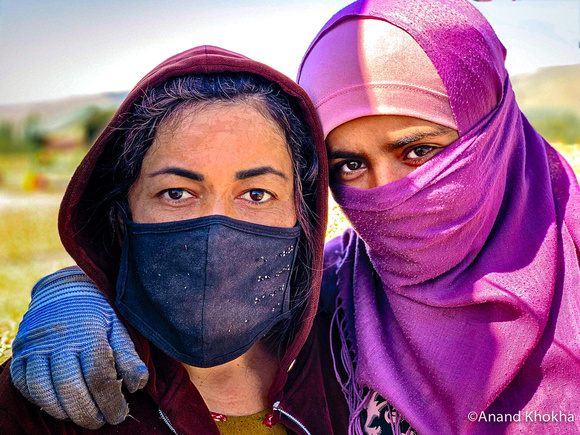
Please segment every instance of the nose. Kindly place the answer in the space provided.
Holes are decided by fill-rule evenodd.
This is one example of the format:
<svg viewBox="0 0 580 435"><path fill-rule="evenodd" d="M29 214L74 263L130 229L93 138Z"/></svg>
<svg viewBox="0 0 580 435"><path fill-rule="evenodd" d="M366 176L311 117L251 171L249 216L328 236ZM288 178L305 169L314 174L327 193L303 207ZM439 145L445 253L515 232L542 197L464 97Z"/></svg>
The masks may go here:
<svg viewBox="0 0 580 435"><path fill-rule="evenodd" d="M372 174L370 178L371 185L370 188L382 186L399 180L405 177L408 173L412 172L413 168L403 164L394 158L390 158L390 156L386 156L384 158L374 164L372 168Z"/></svg>
<svg viewBox="0 0 580 435"><path fill-rule="evenodd" d="M198 217L201 217L213 215L219 215L226 216L232 218L236 218L235 214L235 210L231 201L228 201L224 196L216 195L207 195L204 199L200 208L198 209L199 215Z"/></svg>

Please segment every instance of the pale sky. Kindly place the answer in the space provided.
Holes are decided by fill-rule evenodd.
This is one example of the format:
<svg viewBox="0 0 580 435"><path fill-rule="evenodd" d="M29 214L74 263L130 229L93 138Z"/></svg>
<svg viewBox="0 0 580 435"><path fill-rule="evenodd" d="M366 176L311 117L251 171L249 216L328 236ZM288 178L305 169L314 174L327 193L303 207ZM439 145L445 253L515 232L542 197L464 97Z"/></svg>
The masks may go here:
<svg viewBox="0 0 580 435"><path fill-rule="evenodd" d="M151 69L169 56L197 45L210 44L236 51L269 65L294 78L303 53L322 25L349 0L73 0L0 0L0 104L7 104L48 100L77 95L129 90ZM508 69L512 75L528 72L544 66L580 63L580 0L493 0L487 3L475 3L492 24L508 51Z"/></svg>

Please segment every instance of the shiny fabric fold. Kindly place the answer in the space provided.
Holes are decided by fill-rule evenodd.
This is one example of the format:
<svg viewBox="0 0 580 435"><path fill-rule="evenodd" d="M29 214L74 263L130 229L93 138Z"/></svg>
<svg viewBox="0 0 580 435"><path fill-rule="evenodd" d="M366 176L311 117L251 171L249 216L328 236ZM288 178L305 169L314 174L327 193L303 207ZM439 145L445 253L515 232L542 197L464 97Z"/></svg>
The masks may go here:
<svg viewBox="0 0 580 435"><path fill-rule="evenodd" d="M418 117L454 129L458 129L445 88L432 62L411 36L401 29L382 20L353 17L340 22L310 49L299 76L300 83L309 93L320 117L325 136L334 128L346 122L362 116L375 115L396 115ZM333 76L333 80L328 80L327 75L328 70L335 71L340 70L340 74Z"/></svg>
<svg viewBox="0 0 580 435"><path fill-rule="evenodd" d="M333 31L333 26L355 16L385 20L408 32L430 58L445 85L461 138L402 180L366 191L334 184L332 191L356 232L348 231L341 241L343 253L336 272L339 306L352 308L352 313L345 309L346 336L352 347L357 385L374 389L388 400L420 434L575 433L580 432L580 321L580 269L578 264L580 188L569 166L532 127L519 110L504 65L505 50L482 15L466 1L369 0L355 2L334 16L318 35L311 48ZM328 81L341 72L328 70Z"/></svg>

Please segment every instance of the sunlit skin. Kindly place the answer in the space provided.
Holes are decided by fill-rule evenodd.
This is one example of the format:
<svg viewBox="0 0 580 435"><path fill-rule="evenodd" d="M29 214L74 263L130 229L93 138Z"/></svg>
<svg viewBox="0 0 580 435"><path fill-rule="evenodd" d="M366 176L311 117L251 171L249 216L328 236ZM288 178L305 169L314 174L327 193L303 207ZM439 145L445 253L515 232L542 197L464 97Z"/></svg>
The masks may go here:
<svg viewBox="0 0 580 435"><path fill-rule="evenodd" d="M331 176L336 183L362 189L368 189L384 185L401 179L436 155L460 137L457 131L447 127L417 118L394 115L378 115L358 118L347 122L332 130L328 135L326 141Z"/></svg>
<svg viewBox="0 0 580 435"><path fill-rule="evenodd" d="M139 177L129 193L129 204L134 222L145 223L165 222L196 218L215 214L265 225L291 228L296 222L292 160L283 134L273 120L268 120L247 102L233 105L210 105L192 113L182 115L180 119L161 127L151 148L145 155Z"/></svg>
<svg viewBox="0 0 580 435"><path fill-rule="evenodd" d="M213 104L192 110L161 126L150 150L146 153L138 179L129 193L129 204L133 220L140 223L153 223L183 220L212 215L224 215L236 219L269 226L293 227L297 220L294 198L293 165L288 146L280 129L274 121L266 118L249 103ZM192 381L200 392L210 411L233 416L256 414L266 408L267 394L274 378L278 362L259 341L242 356L228 363L210 368L200 368L184 365Z"/></svg>

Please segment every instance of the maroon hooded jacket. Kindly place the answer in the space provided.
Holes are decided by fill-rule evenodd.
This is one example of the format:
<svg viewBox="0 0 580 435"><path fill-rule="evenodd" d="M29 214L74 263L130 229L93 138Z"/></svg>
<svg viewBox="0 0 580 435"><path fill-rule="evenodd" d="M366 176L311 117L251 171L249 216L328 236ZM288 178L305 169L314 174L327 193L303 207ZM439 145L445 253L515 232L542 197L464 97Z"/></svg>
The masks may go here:
<svg viewBox="0 0 580 435"><path fill-rule="evenodd" d="M276 378L269 392L268 402L270 407L275 406L274 421L280 421L292 432L300 434L325 435L346 433L348 410L341 390L336 380L328 341L329 324L322 314L316 315L319 295L327 211L327 182L328 174L323 136L313 105L305 92L289 78L267 66L242 56L216 47L205 46L192 49L169 58L144 77L130 93L76 171L64 196L59 215L59 231L64 246L83 271L93 280L113 305L121 249L119 243L108 244L95 234L95 224L108 218L90 205L104 192L99 192L99 183L91 177L96 163L105 155L110 144L116 141L123 116L148 88L158 85L171 77L195 73L234 72L251 72L277 83L290 95L299 99L304 119L312 129L320 161L315 206L318 221L316 225L316 247L313 257L314 282L304 321L282 359ZM131 414L124 422L116 426L106 425L95 432L101 433L178 434L220 434L203 400L180 363L172 359L156 348L117 313L128 329L140 356L147 366L150 374L146 388L132 395L126 394ZM69 422L58 421L25 400L11 383L8 362L1 367L0 380L0 434L71 434L94 433Z"/></svg>

